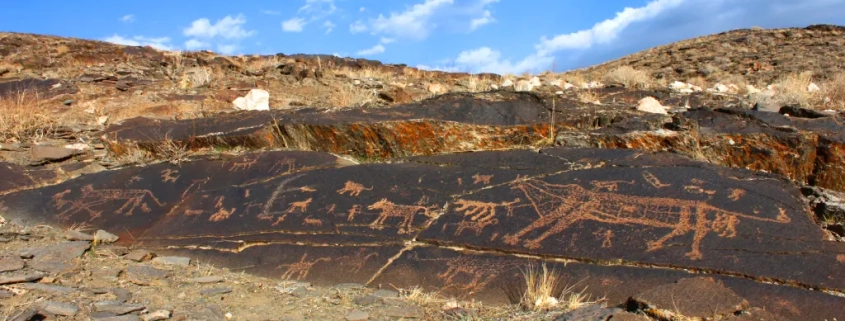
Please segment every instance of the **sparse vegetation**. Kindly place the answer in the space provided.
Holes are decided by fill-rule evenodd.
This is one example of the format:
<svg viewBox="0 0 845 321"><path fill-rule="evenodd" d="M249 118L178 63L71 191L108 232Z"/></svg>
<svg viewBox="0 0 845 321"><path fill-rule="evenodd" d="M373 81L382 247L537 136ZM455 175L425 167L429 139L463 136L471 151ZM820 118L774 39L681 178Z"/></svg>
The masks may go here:
<svg viewBox="0 0 845 321"><path fill-rule="evenodd" d="M812 75L809 71L796 74L791 74L781 79L774 84L775 92L773 96L762 98L771 100L768 102L780 105L796 105L807 108L811 108L815 94L808 91L808 85L811 83Z"/></svg>
<svg viewBox="0 0 845 321"><path fill-rule="evenodd" d="M585 103L595 104L600 103L600 96L595 91L591 90L581 90L577 92L577 99L582 102Z"/></svg>
<svg viewBox="0 0 845 321"><path fill-rule="evenodd" d="M350 84L343 84L329 97L329 101L332 106L339 107L360 107L368 103L376 100L376 91L366 89Z"/></svg>
<svg viewBox="0 0 845 321"><path fill-rule="evenodd" d="M59 123L59 119L49 113L36 92L24 90L14 95L0 98L0 135L2 135L2 142L37 142L53 134Z"/></svg>
<svg viewBox="0 0 845 321"><path fill-rule="evenodd" d="M590 296L585 293L586 288L578 293L573 290L577 284L567 286L561 283L561 276L558 271L549 269L544 262L539 268L530 263L526 269L522 271L526 288L521 298L520 305L525 309L535 311L544 311L552 309L561 310L565 312L573 310L588 305L601 303L604 299L591 301Z"/></svg>
<svg viewBox="0 0 845 321"><path fill-rule="evenodd" d="M607 83L620 83L627 88L637 88L641 89L648 88L651 82L651 78L647 72L635 69L629 66L621 66L611 71L604 75L603 81Z"/></svg>
<svg viewBox="0 0 845 321"><path fill-rule="evenodd" d="M820 85L821 90L819 94L821 98L822 102L821 106L826 109L841 110L845 110L845 72L839 72Z"/></svg>

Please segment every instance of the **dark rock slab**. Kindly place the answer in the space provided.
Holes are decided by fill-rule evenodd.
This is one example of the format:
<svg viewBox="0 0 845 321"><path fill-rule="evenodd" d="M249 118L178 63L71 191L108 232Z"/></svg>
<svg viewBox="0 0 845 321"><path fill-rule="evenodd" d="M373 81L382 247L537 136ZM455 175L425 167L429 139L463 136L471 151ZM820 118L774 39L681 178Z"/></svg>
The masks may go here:
<svg viewBox="0 0 845 321"><path fill-rule="evenodd" d="M0 194L5 194L28 188L33 188L48 182L54 181L59 178L55 171L50 169L36 168L32 168L20 165L4 162L0 162L0 177L5 178L0 181Z"/></svg>
<svg viewBox="0 0 845 321"><path fill-rule="evenodd" d="M746 300L740 297L734 292L712 278L704 277L677 280L677 283L658 286L633 296L629 302L629 306L633 304L636 308L631 310L642 310L654 317L661 318L674 318L687 317L691 318L724 317L735 314L747 306Z"/></svg>
<svg viewBox="0 0 845 321"><path fill-rule="evenodd" d="M752 276L762 279L772 279L835 290L845 289L845 270L829 268L843 264L836 259L845 251L843 244L825 241L824 233L807 214L798 189L787 182L745 171L728 169L702 164L695 166L657 166L663 162L644 153L637 157L637 162L656 164L648 167L610 166L614 163L625 163L628 151L621 151L620 160L594 163L593 167L513 181L457 198L449 205L446 213L418 238L427 242L489 250L529 253L545 256L609 262L621 261ZM585 160L579 149L569 156L565 150L546 151L571 160ZM821 273L805 273L807 268Z"/></svg>
<svg viewBox="0 0 845 321"><path fill-rule="evenodd" d="M24 283L16 285L16 286L21 288L43 292L49 293L60 294L70 294L76 292L77 290L76 288L58 285L37 283Z"/></svg>
<svg viewBox="0 0 845 321"><path fill-rule="evenodd" d="M38 79L31 78L0 82L0 98L10 98L14 99L22 95L26 95L23 97L37 97L40 99L46 99L65 94L70 94L78 92L78 88L70 83L66 81L55 79Z"/></svg>
<svg viewBox="0 0 845 321"><path fill-rule="evenodd" d="M42 146L38 145L31 148L30 149L29 159L32 164L42 164L47 162L65 160L77 154L81 153L81 151L77 149L49 146Z"/></svg>
<svg viewBox="0 0 845 321"><path fill-rule="evenodd" d="M613 320L616 320L614 315L623 311L620 308L606 307L594 304L595 305L588 305L563 314L555 318L554 321L604 321L609 319L613 316Z"/></svg>
<svg viewBox="0 0 845 321"><path fill-rule="evenodd" d="M0 260L0 272L4 272L15 271L22 269L24 267L25 263L23 260L17 257L2 257Z"/></svg>
<svg viewBox="0 0 845 321"><path fill-rule="evenodd" d="M33 257L27 263L28 266L34 269L47 272L62 272L71 269L74 265L72 260L79 257L91 247L90 243L86 241L71 241L69 242L64 242L37 248L26 249L21 252L25 255Z"/></svg>
<svg viewBox="0 0 845 321"><path fill-rule="evenodd" d="M44 277L44 274L38 273L27 273L23 274L4 275L0 276L0 285L20 283L27 282L35 281L40 279Z"/></svg>

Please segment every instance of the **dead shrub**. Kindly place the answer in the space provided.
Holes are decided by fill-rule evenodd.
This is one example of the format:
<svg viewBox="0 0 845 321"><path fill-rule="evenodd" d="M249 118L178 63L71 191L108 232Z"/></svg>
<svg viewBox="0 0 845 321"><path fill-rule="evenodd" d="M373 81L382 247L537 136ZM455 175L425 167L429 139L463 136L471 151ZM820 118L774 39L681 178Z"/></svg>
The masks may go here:
<svg viewBox="0 0 845 321"><path fill-rule="evenodd" d="M329 98L329 102L333 108L346 107L360 107L368 103L376 100L376 94L374 91L366 89L350 84L343 84L334 92L333 92Z"/></svg>
<svg viewBox="0 0 845 321"><path fill-rule="evenodd" d="M580 308L587 305L597 304L604 300L603 298L598 300L591 301L589 295L585 294L586 288L578 293L573 290L577 284L568 286L560 282L562 278L559 272L555 270L550 270L544 262L541 267L537 268L533 264L529 264L526 270L522 270L526 288L521 297L520 306L527 310L538 311L546 311L552 309L560 309L566 312Z"/></svg>
<svg viewBox="0 0 845 321"><path fill-rule="evenodd" d="M611 71L604 75L603 81L609 83L621 83L627 88L638 88L642 89L650 87L651 78L647 72L639 70L629 66L621 66Z"/></svg>
<svg viewBox="0 0 845 321"><path fill-rule="evenodd" d="M807 108L812 106L814 93L810 93L807 86L811 83L812 73L808 72L801 72L803 73L791 74L781 79L774 84L775 92L774 96L768 97L771 103L782 105L795 105Z"/></svg>
<svg viewBox="0 0 845 321"><path fill-rule="evenodd" d="M821 84L820 96L822 103L822 107L826 109L841 110L845 110L845 72L839 72Z"/></svg>

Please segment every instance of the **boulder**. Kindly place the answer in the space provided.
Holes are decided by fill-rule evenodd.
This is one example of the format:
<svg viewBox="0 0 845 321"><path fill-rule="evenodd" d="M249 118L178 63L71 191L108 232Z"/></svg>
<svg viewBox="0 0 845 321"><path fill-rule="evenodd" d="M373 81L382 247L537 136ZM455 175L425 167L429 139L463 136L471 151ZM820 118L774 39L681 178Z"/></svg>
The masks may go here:
<svg viewBox="0 0 845 321"><path fill-rule="evenodd" d="M269 93L262 89L253 89L245 96L236 98L233 102L235 109L240 110L248 110L252 111L265 110L269 110Z"/></svg>
<svg viewBox="0 0 845 321"><path fill-rule="evenodd" d="M667 108L661 105L661 103L654 98L649 96L650 97L645 97L641 99L638 103L637 110L638 110L650 113L661 114L667 114Z"/></svg>

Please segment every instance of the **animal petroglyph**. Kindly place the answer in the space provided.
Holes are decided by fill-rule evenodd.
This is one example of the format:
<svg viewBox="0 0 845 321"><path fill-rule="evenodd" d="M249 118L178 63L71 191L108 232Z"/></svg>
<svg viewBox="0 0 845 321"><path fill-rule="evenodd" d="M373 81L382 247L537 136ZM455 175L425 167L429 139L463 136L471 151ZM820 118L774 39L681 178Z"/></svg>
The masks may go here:
<svg viewBox="0 0 845 321"><path fill-rule="evenodd" d="M171 169L167 168L169 169L164 169L161 173L162 182L168 183L166 182L168 182L172 183L177 181L179 177L179 175L173 176L179 172L180 171Z"/></svg>
<svg viewBox="0 0 845 321"><path fill-rule="evenodd" d="M702 194L711 195L711 196L716 194L716 190L707 190L699 186L695 185L687 185L683 187L685 191L692 194Z"/></svg>
<svg viewBox="0 0 845 321"><path fill-rule="evenodd" d="M305 253L298 262L287 264L280 265L279 267L287 267L287 269L281 276L282 279L289 279L295 275L297 275L296 280L299 280L305 277L309 274L311 269L316 263L326 261L331 261L331 258L320 258L310 261L306 261L307 253Z"/></svg>
<svg viewBox="0 0 845 321"><path fill-rule="evenodd" d="M363 206L355 204L357 205L354 205L348 210L347 221L353 221L355 216L362 213L362 207Z"/></svg>
<svg viewBox="0 0 845 321"><path fill-rule="evenodd" d="M372 187L366 188L361 184L351 181L347 181L342 189L337 190L337 193L341 195L348 192L350 196L359 196L361 192L366 191L372 191Z"/></svg>
<svg viewBox="0 0 845 321"><path fill-rule="evenodd" d="M212 222L217 222L225 220L229 218L236 210L234 207L229 209L225 209L223 202L225 198L224 196L219 196L216 201L215 207L219 210L208 219Z"/></svg>
<svg viewBox="0 0 845 321"><path fill-rule="evenodd" d="M323 221L322 220L313 218L309 216L310 217L305 217L303 220L303 226L321 226L323 225Z"/></svg>
<svg viewBox="0 0 845 321"><path fill-rule="evenodd" d="M366 249L360 249L354 254L338 258L341 266L346 266L351 267L350 273L357 273L361 271L371 257L376 257L380 255L376 252L367 253Z"/></svg>
<svg viewBox="0 0 845 321"><path fill-rule="evenodd" d="M470 230L475 231L476 235L480 235L485 227L498 224L499 220L495 218L496 214L496 207L504 207L507 211L506 216L512 216L514 207L513 205L522 201L518 198L513 201L497 203L468 200L460 199L454 203L459 206L454 210L458 212L463 212L464 216L463 220L457 224L457 228L454 235L459 235L465 230ZM443 228L445 231L446 225Z"/></svg>
<svg viewBox="0 0 845 321"><path fill-rule="evenodd" d="M276 202L279 198L282 195L289 192L293 192L297 191L302 192L302 187L288 187L289 184L294 180L302 176L301 174L285 178L279 182L277 187L276 187L262 207L262 212L255 218L263 220L271 220L274 214L280 214L277 212L273 212L271 211ZM281 213L284 217L288 212L286 211Z"/></svg>
<svg viewBox="0 0 845 321"><path fill-rule="evenodd" d="M651 185L656 188L662 188L671 186L671 184L665 184L660 181L655 175L647 171L642 172L642 176L645 180L645 181Z"/></svg>
<svg viewBox="0 0 845 321"><path fill-rule="evenodd" d="M380 229L388 218L397 217L403 218L403 221L399 225L399 234L409 233L415 216L420 212L431 219L437 215L433 212L436 206L425 206L420 204L425 203L425 197L417 203L421 205L404 205L396 204L384 198L368 207L369 210L380 210L381 212L377 219L369 225Z"/></svg>
<svg viewBox="0 0 845 321"><path fill-rule="evenodd" d="M67 200L64 198L71 190L67 190L53 196L52 202L54 203L57 210L63 210L57 214L57 217L64 220L70 216L81 211L87 211L91 221L101 215L101 211L94 211L95 207L114 201L125 201L120 208L114 211L114 214L132 216L135 210L140 210L145 213L152 212L145 199L149 199L152 203L160 207L164 206L152 193L149 189L94 189L91 184L83 186L80 190L82 194L71 200Z"/></svg>
<svg viewBox="0 0 845 321"><path fill-rule="evenodd" d="M473 184L477 184L482 183L486 185L489 185L491 180L494 176L495 175L484 175L476 174L471 177L474 179Z"/></svg>
<svg viewBox="0 0 845 321"><path fill-rule="evenodd" d="M284 174L293 173L295 169L296 160L292 158L285 158L275 163L269 170L270 173L275 174Z"/></svg>
<svg viewBox="0 0 845 321"><path fill-rule="evenodd" d="M641 197L611 193L590 191L576 184L559 185L533 179L513 183L511 187L522 191L540 217L517 233L506 235L503 240L510 245L517 245L525 235L538 229L548 227L540 236L523 242L525 248L536 249L541 246L541 242L550 236L560 233L577 222L588 220L621 225L637 224L658 228L671 228L669 233L658 239L647 243L648 252L661 249L667 240L694 232L692 247L685 255L691 259L703 258L700 249L701 241L708 232L715 232L721 237L732 237L736 235L735 227L741 219L778 223L787 223L791 220L782 209L776 219L753 216L721 209L700 201L654 197ZM716 217L712 221L708 220L709 213Z"/></svg>
<svg viewBox="0 0 845 321"><path fill-rule="evenodd" d="M618 184L634 184L634 181L620 181L590 181L594 191L599 191L603 189L606 191L618 191Z"/></svg>
<svg viewBox="0 0 845 321"><path fill-rule="evenodd" d="M236 171L247 170L251 168L252 166L256 164L260 156L246 156L242 159L237 161L232 162L229 168L230 172Z"/></svg>
<svg viewBox="0 0 845 321"><path fill-rule="evenodd" d="M271 226L275 226L284 221L287 215L298 211L304 214L307 210L307 206L312 202L313 198L308 198L308 199L301 201L294 202L290 203L288 209L283 212L283 215L278 218Z"/></svg>
<svg viewBox="0 0 845 321"><path fill-rule="evenodd" d="M747 192L743 189L737 188L734 188L730 189L729 199L733 201L737 201L742 198L745 194Z"/></svg>
<svg viewBox="0 0 845 321"><path fill-rule="evenodd" d="M482 290L489 284L503 274L517 267L519 263L515 261L490 258L466 256L462 255L457 257L449 258L421 259L415 253L410 256L411 260L420 261L426 261L445 262L447 269L435 276L444 283L442 290L445 291L451 289L461 293L472 294ZM461 275L466 278L461 280Z"/></svg>

